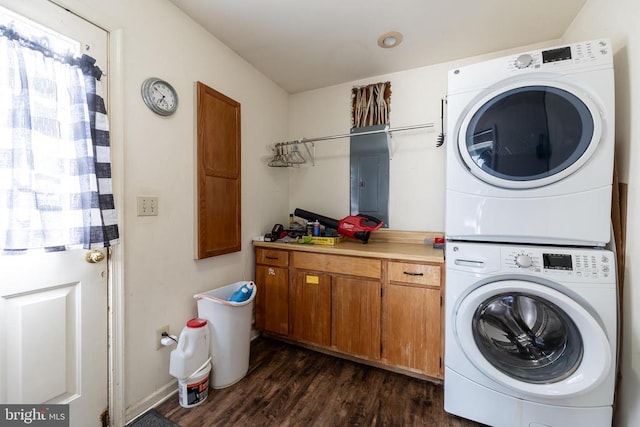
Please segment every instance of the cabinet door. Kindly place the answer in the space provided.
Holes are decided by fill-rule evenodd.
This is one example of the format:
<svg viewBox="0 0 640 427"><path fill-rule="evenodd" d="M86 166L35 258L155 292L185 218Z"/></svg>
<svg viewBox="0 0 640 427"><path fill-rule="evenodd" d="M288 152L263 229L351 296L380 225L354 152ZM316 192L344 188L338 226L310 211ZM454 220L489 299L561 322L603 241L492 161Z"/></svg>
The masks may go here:
<svg viewBox="0 0 640 427"><path fill-rule="evenodd" d="M256 268L256 285L258 289L258 293L256 296L256 328L283 335L288 335L289 323L288 319L289 315L289 292L288 269L270 266L258 265Z"/></svg>
<svg viewBox="0 0 640 427"><path fill-rule="evenodd" d="M293 338L326 347L330 347L331 330L331 276L323 273L300 271L296 271L295 280L291 286L290 308L291 312L291 334Z"/></svg>
<svg viewBox="0 0 640 427"><path fill-rule="evenodd" d="M332 345L339 351L372 359L380 359L380 342L381 286L379 281L334 276L332 286L332 314L333 330Z"/></svg>
<svg viewBox="0 0 640 427"><path fill-rule="evenodd" d="M385 300L385 317L384 326L386 359L389 364L414 369L436 378L441 378L441 361L442 343L441 318L440 289L429 288L417 285L399 284L389 284L386 288L384 296Z"/></svg>

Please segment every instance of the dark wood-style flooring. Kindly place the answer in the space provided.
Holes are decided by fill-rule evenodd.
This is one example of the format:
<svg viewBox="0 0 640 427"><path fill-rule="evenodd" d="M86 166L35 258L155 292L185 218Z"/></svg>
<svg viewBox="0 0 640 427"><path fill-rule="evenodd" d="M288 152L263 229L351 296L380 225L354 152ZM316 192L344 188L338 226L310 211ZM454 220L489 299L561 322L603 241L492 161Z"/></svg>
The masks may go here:
<svg viewBox="0 0 640 427"><path fill-rule="evenodd" d="M441 427L477 427L479 424L445 413L443 407L443 387L439 385L380 369L352 362L264 337L252 340L249 371L246 377L233 386L217 390L210 389L208 399L199 406L187 409L179 406L177 395L171 397L156 408L158 412L182 427L213 426L428 426Z"/></svg>

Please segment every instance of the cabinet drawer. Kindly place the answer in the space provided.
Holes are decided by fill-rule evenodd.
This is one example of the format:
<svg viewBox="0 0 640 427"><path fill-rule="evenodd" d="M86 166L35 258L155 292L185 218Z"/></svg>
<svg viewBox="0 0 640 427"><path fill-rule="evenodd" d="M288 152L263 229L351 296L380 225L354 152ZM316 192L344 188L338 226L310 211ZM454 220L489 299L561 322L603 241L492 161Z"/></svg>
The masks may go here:
<svg viewBox="0 0 640 427"><path fill-rule="evenodd" d="M390 282L397 282L433 286L440 287L440 283L441 267L436 265L432 265L416 263L398 262L389 262L388 267L388 278Z"/></svg>
<svg viewBox="0 0 640 427"><path fill-rule="evenodd" d="M256 263L258 264L274 266L281 267L287 267L289 263L289 255L288 251L269 249L256 248Z"/></svg>
<svg viewBox="0 0 640 427"><path fill-rule="evenodd" d="M379 259L354 257L301 252L293 252L293 266L300 269L313 270L333 273L366 277L379 279L381 276L381 262Z"/></svg>

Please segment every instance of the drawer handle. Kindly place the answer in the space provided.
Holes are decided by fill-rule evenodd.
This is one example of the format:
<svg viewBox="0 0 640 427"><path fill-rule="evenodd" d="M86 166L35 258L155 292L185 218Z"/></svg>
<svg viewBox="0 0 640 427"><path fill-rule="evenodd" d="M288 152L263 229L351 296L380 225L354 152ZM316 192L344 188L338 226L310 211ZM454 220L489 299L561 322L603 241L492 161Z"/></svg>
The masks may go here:
<svg viewBox="0 0 640 427"><path fill-rule="evenodd" d="M413 276L424 276L424 273L417 273L404 271L403 273L406 275Z"/></svg>
<svg viewBox="0 0 640 427"><path fill-rule="evenodd" d="M280 259L278 257L270 256L265 256L266 259L272 260L276 260Z"/></svg>

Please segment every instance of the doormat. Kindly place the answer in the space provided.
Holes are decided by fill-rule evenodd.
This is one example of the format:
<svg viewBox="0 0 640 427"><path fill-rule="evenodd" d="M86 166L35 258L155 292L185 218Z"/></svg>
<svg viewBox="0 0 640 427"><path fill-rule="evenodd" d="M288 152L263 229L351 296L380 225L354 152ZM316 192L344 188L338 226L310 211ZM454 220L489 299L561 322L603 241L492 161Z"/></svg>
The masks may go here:
<svg viewBox="0 0 640 427"><path fill-rule="evenodd" d="M166 418L155 410L156 409L151 409L138 418L125 426L128 427L180 427L178 424L174 423Z"/></svg>

